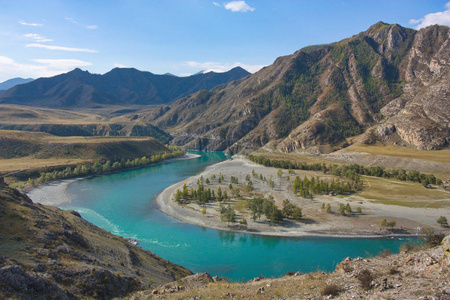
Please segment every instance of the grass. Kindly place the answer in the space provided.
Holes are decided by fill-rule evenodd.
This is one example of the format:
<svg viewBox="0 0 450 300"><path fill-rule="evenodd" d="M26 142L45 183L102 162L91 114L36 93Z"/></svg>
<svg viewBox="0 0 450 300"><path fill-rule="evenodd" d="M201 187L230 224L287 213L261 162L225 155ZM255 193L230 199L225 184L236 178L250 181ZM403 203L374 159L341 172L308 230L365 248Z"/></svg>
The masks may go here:
<svg viewBox="0 0 450 300"><path fill-rule="evenodd" d="M374 177L364 176L364 190L357 195L375 203L379 203L389 205L395 205L407 207L416 207L441 208L450 206L450 195L449 193L439 189L425 189L421 184Z"/></svg>
<svg viewBox="0 0 450 300"><path fill-rule="evenodd" d="M41 108L17 106L15 105L0 105L0 116L1 124L6 124L10 125L15 124L82 124L101 123L106 122L107 119L97 114L89 113L76 112L64 110Z"/></svg>
<svg viewBox="0 0 450 300"><path fill-rule="evenodd" d="M411 147L400 147L389 144L385 144L379 142L373 145L353 145L347 148L349 150L359 152L363 152L372 154L403 158L438 162L445 163L450 163L450 149L436 150L419 150L415 148Z"/></svg>

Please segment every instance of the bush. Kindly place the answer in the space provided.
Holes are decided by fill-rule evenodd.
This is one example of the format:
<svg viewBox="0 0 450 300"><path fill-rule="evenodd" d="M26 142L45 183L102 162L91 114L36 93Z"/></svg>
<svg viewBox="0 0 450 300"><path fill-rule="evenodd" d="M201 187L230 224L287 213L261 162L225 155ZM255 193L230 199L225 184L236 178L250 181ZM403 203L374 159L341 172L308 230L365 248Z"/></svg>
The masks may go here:
<svg viewBox="0 0 450 300"><path fill-rule="evenodd" d="M322 296L327 296L331 295L334 296L338 296L342 290L340 287L335 284L331 284L326 286L325 286L321 293Z"/></svg>
<svg viewBox="0 0 450 300"><path fill-rule="evenodd" d="M443 238L444 240L445 234L441 233L435 233L435 231L431 229L426 229L428 230L424 230L425 235L423 239L424 244L429 247L435 247L441 245Z"/></svg>
<svg viewBox="0 0 450 300"><path fill-rule="evenodd" d="M366 290L370 290L371 288L371 283L373 280L374 279L370 271L366 269L364 269L358 274L357 278L359 282L362 289Z"/></svg>
<svg viewBox="0 0 450 300"><path fill-rule="evenodd" d="M390 249L386 249L382 251L377 255L384 258L389 256L393 254L392 253Z"/></svg>

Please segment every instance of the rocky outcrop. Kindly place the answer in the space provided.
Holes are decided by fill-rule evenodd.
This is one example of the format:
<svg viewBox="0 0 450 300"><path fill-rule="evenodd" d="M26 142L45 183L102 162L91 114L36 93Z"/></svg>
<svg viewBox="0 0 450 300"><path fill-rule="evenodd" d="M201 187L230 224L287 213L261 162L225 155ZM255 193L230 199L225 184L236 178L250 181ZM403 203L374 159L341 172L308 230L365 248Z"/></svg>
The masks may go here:
<svg viewBox="0 0 450 300"><path fill-rule="evenodd" d="M171 282L191 274L187 269L172 263L134 245L127 241L93 225L81 218L77 212L62 210L33 203L28 197L0 182L0 294L6 298L39 299L53 298L58 299L98 298L103 299L126 296L132 292Z"/></svg>
<svg viewBox="0 0 450 300"><path fill-rule="evenodd" d="M278 58L273 64L250 76L216 88L208 92L200 92L181 99L175 103L164 113L153 114L153 119L146 119L180 137L174 139L173 143L198 149L238 151L260 148L271 141L279 152L301 152L327 145L337 148L345 144L345 139L362 133L370 128L373 137L400 145L411 145L421 149L439 149L448 146L450 136L449 125L449 69L450 43L448 26L431 26L417 31L399 26L379 22L360 34L333 44L307 47L287 56Z"/></svg>

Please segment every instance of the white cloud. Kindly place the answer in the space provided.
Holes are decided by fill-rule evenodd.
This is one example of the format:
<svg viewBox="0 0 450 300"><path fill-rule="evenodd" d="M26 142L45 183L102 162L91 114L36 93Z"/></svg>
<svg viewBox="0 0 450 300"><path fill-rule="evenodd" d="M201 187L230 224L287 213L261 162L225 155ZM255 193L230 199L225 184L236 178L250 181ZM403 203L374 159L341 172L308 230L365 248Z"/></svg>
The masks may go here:
<svg viewBox="0 0 450 300"><path fill-rule="evenodd" d="M35 40L37 42L50 42L54 40L50 39L46 39L48 38L42 36L38 34L30 33L23 35L27 38Z"/></svg>
<svg viewBox="0 0 450 300"><path fill-rule="evenodd" d="M213 6L214 5L218 7L221 7L221 5L217 2L213 2Z"/></svg>
<svg viewBox="0 0 450 300"><path fill-rule="evenodd" d="M49 68L63 70L72 69L76 67L90 66L93 63L75 59L33 59L32 61L45 65L47 65Z"/></svg>
<svg viewBox="0 0 450 300"><path fill-rule="evenodd" d="M49 77L64 73L69 71L76 67L85 66L92 64L90 63L73 59L60 60L44 59L37 59L33 60L37 64L27 64L19 63L8 57L0 56L0 82L2 82L15 77L30 78Z"/></svg>
<svg viewBox="0 0 450 300"><path fill-rule="evenodd" d="M237 62L232 64L226 63L225 64L216 62L204 62L188 61L183 64L185 66L194 68L198 70L204 70L205 72L209 72L211 71L220 73L221 72L226 72L234 68L239 66L243 68L249 72L254 73L258 71L266 65L250 65Z"/></svg>
<svg viewBox="0 0 450 300"><path fill-rule="evenodd" d="M93 30L98 29L98 25L89 25L85 26L86 29L90 29Z"/></svg>
<svg viewBox="0 0 450 300"><path fill-rule="evenodd" d="M64 19L74 24L78 24L78 22L74 20L74 19L70 17L67 17Z"/></svg>
<svg viewBox="0 0 450 300"><path fill-rule="evenodd" d="M114 67L117 68L126 68L128 67L124 65L119 63L114 63Z"/></svg>
<svg viewBox="0 0 450 300"><path fill-rule="evenodd" d="M43 48L43 49L52 50L56 50L73 52L77 52L94 53L98 53L98 51L96 50L80 48L75 48L59 46L55 46L39 44L27 44L26 47Z"/></svg>
<svg viewBox="0 0 450 300"><path fill-rule="evenodd" d="M230 10L233 12L244 12L253 11L256 9L252 7L251 7L244 1L232 1L225 4L225 8L228 10Z"/></svg>
<svg viewBox="0 0 450 300"><path fill-rule="evenodd" d="M31 26L36 27L43 26L43 24L35 23L28 23L23 21L19 21L19 24L26 26Z"/></svg>
<svg viewBox="0 0 450 300"><path fill-rule="evenodd" d="M449 2L445 4L446 10L445 10L441 12L431 13L426 15L422 18L418 19L412 19L408 22L413 25L416 25L415 29L420 29L434 24L450 26L450 2Z"/></svg>

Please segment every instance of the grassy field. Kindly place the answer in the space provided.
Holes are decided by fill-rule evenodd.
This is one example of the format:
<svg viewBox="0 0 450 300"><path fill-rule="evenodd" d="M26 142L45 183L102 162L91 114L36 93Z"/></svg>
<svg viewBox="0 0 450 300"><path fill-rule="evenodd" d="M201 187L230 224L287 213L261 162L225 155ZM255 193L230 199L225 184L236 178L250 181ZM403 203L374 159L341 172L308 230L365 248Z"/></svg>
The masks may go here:
<svg viewBox="0 0 450 300"><path fill-rule="evenodd" d="M64 110L40 108L29 107L13 105L0 105L0 123L9 125L16 124L80 124L103 123L107 122L107 118L93 113L86 113Z"/></svg>
<svg viewBox="0 0 450 300"><path fill-rule="evenodd" d="M411 147L401 147L395 146L391 144L384 144L379 142L373 145L353 145L345 149L353 151L362 152L379 155L411 159L415 159L429 161L439 162L446 163L450 163L450 149L436 150L419 150L415 148Z"/></svg>
<svg viewBox="0 0 450 300"><path fill-rule="evenodd" d="M166 147L156 140L149 137L59 137L44 133L0 130L0 175L5 176L8 183L13 185L27 179L21 178L30 173L34 177L43 170L54 167L69 166L77 165L88 162L93 162L101 160L109 160L114 161L122 159L131 159L140 158L144 156L148 157L161 152L169 151Z"/></svg>
<svg viewBox="0 0 450 300"><path fill-rule="evenodd" d="M370 201L383 204L410 207L437 208L450 207L450 193L441 189L433 188L429 189L422 186L422 184L382 178L363 176L364 180L364 190L358 193L357 195Z"/></svg>

